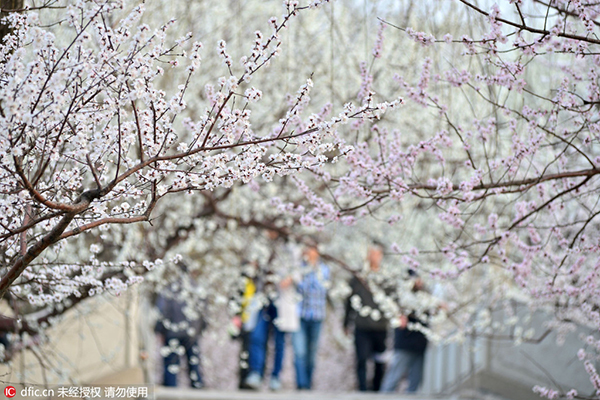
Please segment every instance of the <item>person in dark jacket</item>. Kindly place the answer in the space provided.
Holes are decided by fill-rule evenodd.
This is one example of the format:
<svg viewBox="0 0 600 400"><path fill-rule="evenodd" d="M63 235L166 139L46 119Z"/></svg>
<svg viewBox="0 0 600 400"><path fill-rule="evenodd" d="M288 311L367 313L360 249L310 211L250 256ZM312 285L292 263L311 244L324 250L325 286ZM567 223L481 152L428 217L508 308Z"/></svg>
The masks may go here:
<svg viewBox="0 0 600 400"><path fill-rule="evenodd" d="M354 276L349 284L352 291L346 302L345 308L344 329L348 335L352 323L354 327L354 336L356 356L356 372L360 391L374 390L379 391L385 370L385 363L383 359L383 354L386 349L386 342L388 322L383 316L366 282ZM370 273L375 273L379 270L383 255L382 245L374 244L369 247L367 260ZM367 385L367 362L372 358L375 364L374 373L371 385ZM371 310L367 315L363 315L357 308Z"/></svg>
<svg viewBox="0 0 600 400"><path fill-rule="evenodd" d="M196 311L196 307L191 307L181 296L182 291L181 282L175 282L162 294L157 297L156 305L161 315L155 327L155 332L161 335L164 339L165 352L164 359L164 369L163 382L164 386L177 387L177 377L180 363L179 356L184 354L180 351L182 347L186 355L190 380L192 388L200 388L204 386L199 367L200 359L198 340L203 325L203 321Z"/></svg>
<svg viewBox="0 0 600 400"><path fill-rule="evenodd" d="M428 339L421 331L409 329L409 324L413 327L420 325L426 327L427 325L425 321L419 320L414 313L409 315L400 317L400 326L394 330L394 352L381 386L381 392L394 392L397 388L401 379L407 374L408 384L407 392L412 393L416 392L422 380L426 347L427 349ZM423 290L423 283L421 279L413 273L409 274L414 277L413 291Z"/></svg>
<svg viewBox="0 0 600 400"><path fill-rule="evenodd" d="M252 309L251 304L256 292L255 274L259 267L257 262L244 261L243 264L245 270L241 278L241 285L238 298L233 298L232 301L238 301L239 312L233 317L230 327L230 336L234 339L238 339L240 342L238 384L238 389L248 389L245 385L245 381L249 373L249 363L250 335L255 325L257 317L258 311Z"/></svg>

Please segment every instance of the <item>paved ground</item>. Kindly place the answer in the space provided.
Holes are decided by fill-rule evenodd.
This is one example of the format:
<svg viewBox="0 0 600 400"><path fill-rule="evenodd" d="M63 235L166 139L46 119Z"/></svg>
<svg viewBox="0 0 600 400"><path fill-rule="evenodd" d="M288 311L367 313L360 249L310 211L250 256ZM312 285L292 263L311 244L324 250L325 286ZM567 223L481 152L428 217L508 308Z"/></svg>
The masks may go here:
<svg viewBox="0 0 600 400"><path fill-rule="evenodd" d="M181 389L167 389L163 387L156 387L156 400L322 400L370 400L374 399L387 400L440 400L443 398L427 396L394 394L386 395L374 393L340 392L313 392L309 391L303 392L292 391L270 392L236 391L223 391L203 390Z"/></svg>
<svg viewBox="0 0 600 400"><path fill-rule="evenodd" d="M154 388L155 400L374 400L445 400L449 397L394 394L387 395L375 393L343 392L283 391L279 392L261 391L225 391L208 389L204 390L195 390L187 388L167 388L156 384ZM133 368L93 382L97 385L110 385L114 386L136 384L143 385L143 374L139 368ZM449 400L459 400L456 396ZM498 400L496 399L481 399L485 400Z"/></svg>

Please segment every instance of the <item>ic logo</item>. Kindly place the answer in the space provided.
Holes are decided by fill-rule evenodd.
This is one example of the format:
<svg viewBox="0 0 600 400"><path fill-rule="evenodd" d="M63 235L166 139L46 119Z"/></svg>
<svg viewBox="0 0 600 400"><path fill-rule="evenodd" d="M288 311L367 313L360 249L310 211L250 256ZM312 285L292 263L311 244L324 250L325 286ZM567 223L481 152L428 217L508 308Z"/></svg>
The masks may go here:
<svg viewBox="0 0 600 400"><path fill-rule="evenodd" d="M4 393L6 397L11 398L15 396L16 394L16 390L15 388L11 386L7 386L4 390Z"/></svg>

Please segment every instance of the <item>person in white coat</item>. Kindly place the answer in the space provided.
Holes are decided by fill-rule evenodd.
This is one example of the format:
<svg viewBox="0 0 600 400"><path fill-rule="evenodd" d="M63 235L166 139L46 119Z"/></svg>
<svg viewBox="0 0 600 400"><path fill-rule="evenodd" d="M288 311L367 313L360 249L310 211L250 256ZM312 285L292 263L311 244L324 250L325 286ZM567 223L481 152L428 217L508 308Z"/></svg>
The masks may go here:
<svg viewBox="0 0 600 400"><path fill-rule="evenodd" d="M250 335L249 358L249 373L244 383L245 388L257 390L261 387L265 368L267 342L271 331L274 337L274 363L269 382L269 389L276 391L281 389L281 382L279 378L283 363L285 344L285 337L287 332L293 332L299 329L300 323L297 309L298 297L291 273L294 269L294 257L289 245L280 242L277 232L269 230L268 235L272 242L274 251L269 262L271 269L264 277L262 281L258 280L257 291L262 292L263 296L256 296L255 302L264 299L263 306L256 316L256 323ZM277 272L283 270L283 274Z"/></svg>

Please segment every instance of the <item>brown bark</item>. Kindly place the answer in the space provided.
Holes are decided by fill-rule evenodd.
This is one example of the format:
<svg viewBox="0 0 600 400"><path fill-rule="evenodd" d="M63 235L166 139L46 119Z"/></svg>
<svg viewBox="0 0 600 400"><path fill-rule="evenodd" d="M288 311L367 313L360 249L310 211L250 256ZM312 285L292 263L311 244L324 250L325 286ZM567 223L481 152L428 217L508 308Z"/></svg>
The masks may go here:
<svg viewBox="0 0 600 400"><path fill-rule="evenodd" d="M22 10L24 7L24 0L0 0L0 7L2 11L0 13L0 18L3 18L7 16L9 11L14 10ZM0 41L2 41L4 37L10 33L10 28L5 24L0 22Z"/></svg>
<svg viewBox="0 0 600 400"><path fill-rule="evenodd" d="M57 241L62 234L77 214L75 213L69 213L62 217L61 221L45 236L30 247L24 255L19 255L6 274L0 280L0 299L3 298L11 284L18 278L32 261L36 258L47 248L56 241Z"/></svg>

